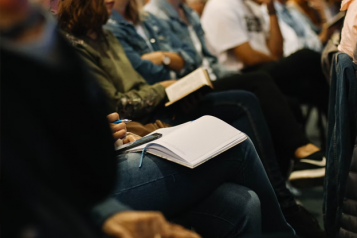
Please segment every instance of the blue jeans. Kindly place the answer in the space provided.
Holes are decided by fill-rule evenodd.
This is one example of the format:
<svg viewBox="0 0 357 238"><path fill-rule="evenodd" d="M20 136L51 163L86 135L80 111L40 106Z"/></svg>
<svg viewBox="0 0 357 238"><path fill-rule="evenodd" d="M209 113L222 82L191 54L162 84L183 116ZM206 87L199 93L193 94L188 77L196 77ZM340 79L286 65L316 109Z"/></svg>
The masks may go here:
<svg viewBox="0 0 357 238"><path fill-rule="evenodd" d="M138 167L140 160L140 153L123 154L118 157L118 180L114 195L118 200L136 210L157 210L163 212L168 219L173 219L177 217L184 217L186 222L204 237L240 237L246 235L259 235L261 229L265 233L285 233L289 235L294 233L293 229L287 224L282 213L274 192L260 160L250 139L227 151L194 169L190 169L185 167L149 154L145 156L142 168Z"/></svg>
<svg viewBox="0 0 357 238"><path fill-rule="evenodd" d="M229 91L210 93L205 96L195 112L189 115L176 115L176 120L171 120L172 116L168 112L168 110L161 110L154 115L153 118L162 120L172 125L176 125L182 123L198 118L204 115L212 115L228 123L249 136L253 142L263 164L277 197L282 209L288 208L296 205L294 197L286 187L284 176L281 173L276 157L269 129L266 122L258 100L255 95L249 92L240 90L233 90Z"/></svg>

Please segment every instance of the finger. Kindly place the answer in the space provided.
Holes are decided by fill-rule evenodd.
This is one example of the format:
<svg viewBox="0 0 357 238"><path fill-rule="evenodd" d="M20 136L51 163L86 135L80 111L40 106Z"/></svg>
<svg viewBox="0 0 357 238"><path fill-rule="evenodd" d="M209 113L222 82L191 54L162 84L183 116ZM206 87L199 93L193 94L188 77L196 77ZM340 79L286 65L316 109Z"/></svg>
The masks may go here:
<svg viewBox="0 0 357 238"><path fill-rule="evenodd" d="M110 123L114 122L115 121L119 120L119 114L117 113L112 113L108 115L107 114L107 118Z"/></svg>
<svg viewBox="0 0 357 238"><path fill-rule="evenodd" d="M115 138L116 140L125 138L126 136L127 131L125 130L119 130L121 131L117 131L113 133L114 140Z"/></svg>
<svg viewBox="0 0 357 238"><path fill-rule="evenodd" d="M126 125L125 123L121 123L117 124L111 123L111 128L113 132L114 132L122 130L126 130Z"/></svg>
<svg viewBox="0 0 357 238"><path fill-rule="evenodd" d="M127 136L125 140L122 142L125 144L130 143L136 141L136 138L132 135L128 135L130 136Z"/></svg>
<svg viewBox="0 0 357 238"><path fill-rule="evenodd" d="M125 229L125 228L118 224L111 224L111 225L104 228L104 232L108 235L118 238L136 238L130 234L130 232Z"/></svg>

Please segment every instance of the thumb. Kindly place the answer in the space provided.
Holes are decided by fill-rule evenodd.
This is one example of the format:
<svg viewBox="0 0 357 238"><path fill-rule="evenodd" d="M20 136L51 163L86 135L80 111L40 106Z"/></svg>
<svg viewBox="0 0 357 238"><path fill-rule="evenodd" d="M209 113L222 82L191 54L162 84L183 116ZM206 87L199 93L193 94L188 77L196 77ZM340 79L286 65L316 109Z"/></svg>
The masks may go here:
<svg viewBox="0 0 357 238"><path fill-rule="evenodd" d="M112 226L109 231L104 230L104 231L106 234L116 238L136 238L132 236L128 230L123 227L119 225L115 225L117 226Z"/></svg>

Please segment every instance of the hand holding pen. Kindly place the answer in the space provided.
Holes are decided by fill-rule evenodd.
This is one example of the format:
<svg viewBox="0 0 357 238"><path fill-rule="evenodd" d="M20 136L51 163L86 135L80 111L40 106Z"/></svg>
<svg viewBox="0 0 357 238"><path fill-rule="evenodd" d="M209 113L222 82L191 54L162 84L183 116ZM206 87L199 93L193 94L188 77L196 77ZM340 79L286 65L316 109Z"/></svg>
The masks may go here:
<svg viewBox="0 0 357 238"><path fill-rule="evenodd" d="M127 132L126 125L126 124L130 122L131 120L126 119L122 120L119 120L119 114L117 113L113 113L107 116L113 135L115 141L117 141L119 139L123 140L124 144L130 142L135 141L135 138L131 138L131 136L126 137Z"/></svg>

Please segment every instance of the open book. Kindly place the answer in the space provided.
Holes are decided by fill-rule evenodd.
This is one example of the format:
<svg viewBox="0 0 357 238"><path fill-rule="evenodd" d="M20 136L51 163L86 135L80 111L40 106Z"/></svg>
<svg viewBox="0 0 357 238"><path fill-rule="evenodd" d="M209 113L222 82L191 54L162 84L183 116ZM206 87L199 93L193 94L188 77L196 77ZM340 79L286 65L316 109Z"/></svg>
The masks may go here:
<svg viewBox="0 0 357 238"><path fill-rule="evenodd" d="M159 129L152 133L161 133L163 136L159 139L126 151L127 152L141 152L146 146L146 152L171 161L190 168L194 168L227 150L247 139L246 135L228 124L219 119L212 116L204 116L196 120L175 127ZM145 165L145 160L143 162Z"/></svg>
<svg viewBox="0 0 357 238"><path fill-rule="evenodd" d="M170 101L164 105L168 106L176 102L190 94L205 86L208 86L213 89L213 86L208 75L207 70L206 70L202 68L198 68L198 69L181 79L167 88L166 89L166 93L169 100Z"/></svg>

